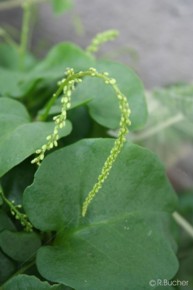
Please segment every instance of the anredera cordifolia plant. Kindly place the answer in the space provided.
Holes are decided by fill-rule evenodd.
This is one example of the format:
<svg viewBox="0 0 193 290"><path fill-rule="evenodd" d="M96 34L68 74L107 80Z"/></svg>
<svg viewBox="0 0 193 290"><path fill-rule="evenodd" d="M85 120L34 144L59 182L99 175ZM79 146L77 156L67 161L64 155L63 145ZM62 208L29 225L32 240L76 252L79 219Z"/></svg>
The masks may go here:
<svg viewBox="0 0 193 290"><path fill-rule="evenodd" d="M0 276L1 290L43 289L110 290L131 290L150 289L149 281L159 279L172 279L177 271L176 247L170 227L170 217L176 207L176 197L165 175L165 170L156 156L147 150L127 140L128 126L131 132L143 128L147 115L143 86L135 73L126 66L110 61L98 60L93 55L104 42L115 38L118 32L113 30L98 34L85 51L72 43L62 43L55 46L42 61L37 61L27 53L27 31L26 26L29 21L29 5L24 7L25 15L22 32L22 44L18 49L14 46L0 45L0 174L1 181L0 216ZM187 224L176 212L174 216L191 235L192 227L187 228ZM109 138L108 129L119 130L117 139ZM65 73L65 77L58 84L58 88L54 94L55 84ZM53 3L57 9L65 1L61 0Z"/></svg>
<svg viewBox="0 0 193 290"><path fill-rule="evenodd" d="M58 133L59 129L62 129L65 125L67 111L70 107L71 103L71 96L72 92L75 88L75 85L82 82L82 78L89 76L92 77L96 77L102 79L107 85L111 85L116 94L119 101L119 108L121 112L120 129L117 139L113 147L110 152L109 156L105 162L101 172L98 178L97 183L94 184L93 189L89 193L83 205L82 211L82 215L85 216L88 206L96 194L100 189L106 178L107 178L113 164L117 157L120 152L123 145L126 140L126 136L128 132L128 127L131 123L129 119L130 111L127 99L122 93L119 88L114 78L110 78L108 72L102 73L97 72L95 68L91 68L86 71L75 73L72 68L66 70L66 78L62 79L59 83L59 88L56 93L53 94L53 99L51 103L59 96L63 90L63 95L61 99L62 107L61 114L53 117L55 124L54 130L52 134L47 137L48 142L35 152L39 155L34 159L33 158L32 163L37 163L39 166L44 157L46 150L49 150L58 145L59 134ZM46 108L46 116L49 112ZM50 103L48 103L48 110L50 107Z"/></svg>

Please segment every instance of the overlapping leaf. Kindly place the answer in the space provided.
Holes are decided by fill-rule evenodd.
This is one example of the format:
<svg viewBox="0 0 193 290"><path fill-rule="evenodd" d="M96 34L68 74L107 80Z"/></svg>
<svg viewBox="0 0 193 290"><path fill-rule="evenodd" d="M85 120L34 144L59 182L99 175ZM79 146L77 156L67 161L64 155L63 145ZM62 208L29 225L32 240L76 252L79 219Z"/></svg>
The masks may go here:
<svg viewBox="0 0 193 290"><path fill-rule="evenodd" d="M102 189L97 195L90 206L86 218L81 218L81 209L84 198L91 189L113 144L112 140L98 139L100 140L85 140L55 152L48 157L42 164L35 177L35 182L24 192L24 207L33 225L43 231L56 231L57 235L53 245L40 248L37 257L37 265L41 274L49 280L71 286L77 290L92 289L98 290L121 289L130 289L134 290L145 289L149 290L149 282L152 278L157 279L169 279L173 277L177 269L177 264L171 239L167 233L167 227L168 213L173 211L176 199L170 186L165 176L163 168L155 156L138 146L126 144L119 158L114 165L110 174Z"/></svg>
<svg viewBox="0 0 193 290"><path fill-rule="evenodd" d="M5 254L9 257L16 261L21 262L25 262L29 260L34 258L35 255L37 250L40 246L41 244L40 239L37 234L33 233L18 232L14 232L6 230L5 230L0 233L0 247Z"/></svg>

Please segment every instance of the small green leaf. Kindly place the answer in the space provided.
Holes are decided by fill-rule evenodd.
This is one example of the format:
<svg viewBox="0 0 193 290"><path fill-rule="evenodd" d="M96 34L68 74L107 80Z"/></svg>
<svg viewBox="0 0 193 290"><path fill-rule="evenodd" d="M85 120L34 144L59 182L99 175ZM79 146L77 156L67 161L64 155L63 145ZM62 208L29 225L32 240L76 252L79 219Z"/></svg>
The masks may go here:
<svg viewBox="0 0 193 290"><path fill-rule="evenodd" d="M41 242L37 234L35 233L16 232L12 232L7 230L0 232L0 246L3 252L8 256L14 260L20 262L25 262L32 259L35 256L38 249L41 245Z"/></svg>
<svg viewBox="0 0 193 290"><path fill-rule="evenodd" d="M29 116L26 111L24 106L17 101L6 98L0 98L0 132L1 136L0 143L0 176L4 175L5 173L28 157L36 151L41 146L46 143L46 137L53 131L54 125L52 122L48 123L44 122L37 122L29 123ZM68 120L65 127L61 132L60 138L67 135L71 132L71 124Z"/></svg>
<svg viewBox="0 0 193 290"><path fill-rule="evenodd" d="M52 4L54 12L56 13L60 13L64 12L64 11L69 9L72 8L73 5L72 0L52 0Z"/></svg>
<svg viewBox="0 0 193 290"><path fill-rule="evenodd" d="M23 275L25 274L21 275L19 275L14 277L7 282L3 287L4 290L66 290L70 289L62 285L51 285L47 282L45 281L41 281L37 278L34 276Z"/></svg>
<svg viewBox="0 0 193 290"><path fill-rule="evenodd" d="M166 178L163 167L153 154L135 145L126 144L118 159L115 163L108 178L88 209L86 219L81 216L82 203L98 177L103 164L113 145L113 140L93 139L81 141L50 154L43 162L36 174L34 182L24 193L24 207L33 225L43 231L56 231L57 235L53 245L40 248L37 255L37 265L41 275L51 281L63 283L78 290L91 289L130 289L134 290L145 289L149 290L149 282L152 278L169 279L173 277L177 270L178 265L170 238L167 233L167 227L168 213L173 212L176 201L173 191Z"/></svg>

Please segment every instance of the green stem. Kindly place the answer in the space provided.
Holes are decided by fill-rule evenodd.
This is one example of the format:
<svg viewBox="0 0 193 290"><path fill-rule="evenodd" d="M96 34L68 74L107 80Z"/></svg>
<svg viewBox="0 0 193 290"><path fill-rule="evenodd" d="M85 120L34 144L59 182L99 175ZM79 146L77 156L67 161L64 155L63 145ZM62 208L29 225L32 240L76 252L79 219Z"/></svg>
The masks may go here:
<svg viewBox="0 0 193 290"><path fill-rule="evenodd" d="M181 226L184 230L185 231L193 238L193 226L185 219L177 212L174 212L173 215L173 217L177 224Z"/></svg>
<svg viewBox="0 0 193 290"><path fill-rule="evenodd" d="M23 9L23 16L22 27L21 36L20 53L20 66L21 70L23 70L25 66L25 59L28 43L28 38L30 22L31 10L30 8L31 4L30 0L26 1L28 2L23 3L22 7Z"/></svg>
<svg viewBox="0 0 193 290"><path fill-rule="evenodd" d="M46 121L46 120L48 117L50 110L55 102L56 100L62 92L63 90L63 86L60 86L57 91L53 94L52 98L48 102L45 107L45 110L43 114L39 116L38 120L42 121Z"/></svg>

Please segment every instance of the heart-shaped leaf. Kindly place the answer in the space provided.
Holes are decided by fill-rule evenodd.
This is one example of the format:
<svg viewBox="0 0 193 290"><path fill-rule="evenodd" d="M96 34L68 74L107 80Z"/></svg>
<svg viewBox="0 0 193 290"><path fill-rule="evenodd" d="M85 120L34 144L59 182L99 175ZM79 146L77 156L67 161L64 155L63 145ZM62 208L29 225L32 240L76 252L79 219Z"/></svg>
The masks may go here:
<svg viewBox="0 0 193 290"><path fill-rule="evenodd" d="M90 206L85 219L81 215L81 208L85 198L97 179L103 164L113 145L113 141L108 139L90 140L81 141L50 154L43 162L36 174L34 182L24 193L24 207L33 225L43 231L56 231L56 238L53 245L40 248L37 255L37 265L41 275L51 281L65 284L78 290L91 289L102 290L117 289L130 289L134 290L145 289L149 290L149 282L152 278L157 279L171 279L177 271L178 264L174 252L172 240L167 231L169 213L173 211L176 200L174 193L166 178L163 167L154 155L146 150L131 144L126 144L118 159L114 165L108 178Z"/></svg>

